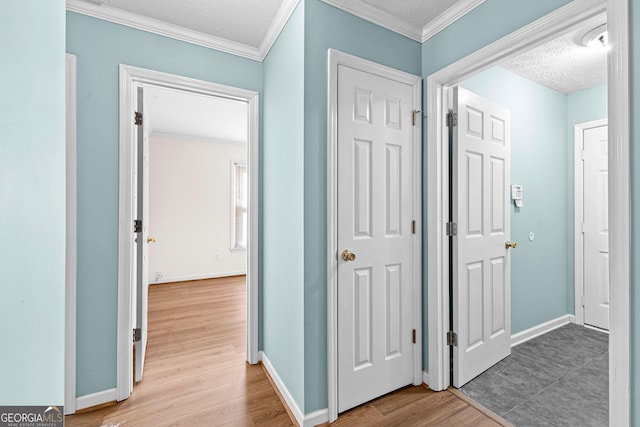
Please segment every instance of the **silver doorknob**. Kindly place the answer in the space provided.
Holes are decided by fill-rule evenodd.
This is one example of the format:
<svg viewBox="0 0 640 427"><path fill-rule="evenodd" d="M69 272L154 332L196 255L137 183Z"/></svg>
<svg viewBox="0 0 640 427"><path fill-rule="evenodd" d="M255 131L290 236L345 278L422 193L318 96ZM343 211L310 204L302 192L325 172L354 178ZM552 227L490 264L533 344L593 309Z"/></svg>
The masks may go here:
<svg viewBox="0 0 640 427"><path fill-rule="evenodd" d="M517 243L515 242L511 242L507 241L505 244L505 248L508 249L513 249L517 248Z"/></svg>
<svg viewBox="0 0 640 427"><path fill-rule="evenodd" d="M342 259L345 261L353 261L356 259L356 255L352 252L347 249L345 249L342 253Z"/></svg>

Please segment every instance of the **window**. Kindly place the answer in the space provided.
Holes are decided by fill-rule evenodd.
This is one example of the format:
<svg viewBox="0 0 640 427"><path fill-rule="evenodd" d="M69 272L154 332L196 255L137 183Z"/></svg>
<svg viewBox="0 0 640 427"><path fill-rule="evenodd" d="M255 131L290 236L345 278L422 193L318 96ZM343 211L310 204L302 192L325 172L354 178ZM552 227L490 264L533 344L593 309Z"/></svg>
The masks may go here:
<svg viewBox="0 0 640 427"><path fill-rule="evenodd" d="M245 163L237 161L232 161L231 167L232 185L231 192L232 196L231 245L231 250L242 250L246 249L247 243L248 219L247 210L247 168Z"/></svg>

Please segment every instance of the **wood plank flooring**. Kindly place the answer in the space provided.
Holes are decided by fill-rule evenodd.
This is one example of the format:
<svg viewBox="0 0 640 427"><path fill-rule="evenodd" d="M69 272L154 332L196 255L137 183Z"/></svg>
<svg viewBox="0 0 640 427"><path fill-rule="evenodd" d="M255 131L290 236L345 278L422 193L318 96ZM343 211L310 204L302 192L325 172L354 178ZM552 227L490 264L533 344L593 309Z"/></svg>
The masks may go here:
<svg viewBox="0 0 640 427"><path fill-rule="evenodd" d="M246 317L245 276L155 285L150 286L148 345L143 382L137 384L131 397L125 401L65 417L67 427L83 426L289 426L294 425L260 365L248 365L245 361ZM408 387L341 414L334 426L378 425L383 426L498 426L503 424L493 419L449 391L435 393L424 387Z"/></svg>

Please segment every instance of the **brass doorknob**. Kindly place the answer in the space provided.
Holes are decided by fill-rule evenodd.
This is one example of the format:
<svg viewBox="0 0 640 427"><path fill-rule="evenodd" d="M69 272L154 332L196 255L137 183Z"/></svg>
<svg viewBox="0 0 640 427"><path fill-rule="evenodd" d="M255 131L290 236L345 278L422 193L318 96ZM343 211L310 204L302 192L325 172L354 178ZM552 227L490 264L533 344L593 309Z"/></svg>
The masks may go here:
<svg viewBox="0 0 640 427"><path fill-rule="evenodd" d="M345 261L353 261L356 259L356 255L350 251L346 249L342 252L342 259Z"/></svg>
<svg viewBox="0 0 640 427"><path fill-rule="evenodd" d="M505 248L508 249L515 249L517 247L517 243L515 242L510 242L508 240L505 244Z"/></svg>
<svg viewBox="0 0 640 427"><path fill-rule="evenodd" d="M155 243L156 241L155 237L148 237L147 239L147 243L153 243L151 242Z"/></svg>

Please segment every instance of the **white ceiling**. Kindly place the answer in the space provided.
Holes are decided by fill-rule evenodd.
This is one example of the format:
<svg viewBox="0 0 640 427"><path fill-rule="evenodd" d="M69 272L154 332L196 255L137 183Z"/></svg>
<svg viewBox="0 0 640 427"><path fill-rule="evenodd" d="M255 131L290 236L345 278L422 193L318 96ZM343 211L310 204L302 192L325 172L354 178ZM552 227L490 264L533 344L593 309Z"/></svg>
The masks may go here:
<svg viewBox="0 0 640 427"><path fill-rule="evenodd" d="M581 43L584 35L592 29L605 22L606 17L603 15L595 21L590 21L586 26L544 44L501 64L504 68L559 92L567 94L583 89L606 83L607 73L607 50L603 48L588 48Z"/></svg>
<svg viewBox="0 0 640 427"><path fill-rule="evenodd" d="M260 46L270 26L283 3L283 0L141 0L105 0L104 4L118 9L206 34L256 48Z"/></svg>
<svg viewBox="0 0 640 427"><path fill-rule="evenodd" d="M145 109L145 115L149 120L152 134L165 134L183 137L205 139L214 142L229 142L246 143L248 138L248 105L244 102L203 95L154 86L144 88Z"/></svg>

